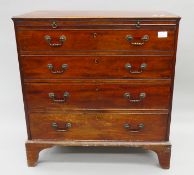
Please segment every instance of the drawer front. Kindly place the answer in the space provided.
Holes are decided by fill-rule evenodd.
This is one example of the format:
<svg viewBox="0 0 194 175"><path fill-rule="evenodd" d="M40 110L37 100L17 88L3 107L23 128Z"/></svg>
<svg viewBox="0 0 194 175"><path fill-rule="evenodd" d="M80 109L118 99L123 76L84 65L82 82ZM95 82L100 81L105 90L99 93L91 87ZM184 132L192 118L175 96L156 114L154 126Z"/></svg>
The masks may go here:
<svg viewBox="0 0 194 175"><path fill-rule="evenodd" d="M138 51L142 50L165 51L172 51L174 48L174 44L175 30L167 30L167 37L158 37L159 30L149 29L151 30L19 30L17 33L19 47L21 51L82 51L86 51L98 50L102 51L115 50L115 51L120 50L129 50Z"/></svg>
<svg viewBox="0 0 194 175"><path fill-rule="evenodd" d="M161 141L165 140L166 136L167 122L167 115L161 114L106 114L61 114L63 115L55 114L30 114L29 120L32 139L43 139L66 140L109 140L132 141Z"/></svg>
<svg viewBox="0 0 194 175"><path fill-rule="evenodd" d="M170 85L169 81L164 81L160 83L155 84L142 82L136 83L131 81L127 84L95 83L86 83L58 84L38 83L40 84L30 83L25 84L26 99L29 111L42 111L47 112L52 111L63 112L67 110L71 110L100 109L138 109L168 109L169 102L170 98Z"/></svg>
<svg viewBox="0 0 194 175"><path fill-rule="evenodd" d="M145 78L149 79L162 78L171 78L172 74L171 76L173 58L169 56L22 56L21 59L22 71L25 79L84 79L103 78L107 79L112 78L135 78Z"/></svg>

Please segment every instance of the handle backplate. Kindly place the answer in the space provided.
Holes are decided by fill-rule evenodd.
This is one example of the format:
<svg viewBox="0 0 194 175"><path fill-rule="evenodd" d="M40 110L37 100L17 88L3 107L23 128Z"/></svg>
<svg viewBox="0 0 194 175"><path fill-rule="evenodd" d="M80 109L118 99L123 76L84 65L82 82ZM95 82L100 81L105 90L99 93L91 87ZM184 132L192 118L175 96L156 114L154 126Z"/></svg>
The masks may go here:
<svg viewBox="0 0 194 175"><path fill-rule="evenodd" d="M131 35L126 35L126 40L130 42L131 45L137 46L141 46L145 44L145 42L149 41L149 35L145 35L140 38L141 41L134 41L133 43L133 41L135 38Z"/></svg>
<svg viewBox="0 0 194 175"><path fill-rule="evenodd" d="M51 73L54 74L61 74L65 72L65 71L68 67L68 65L66 64L62 64L61 66L61 70L56 70L53 65L54 64L48 64L47 66Z"/></svg>
<svg viewBox="0 0 194 175"><path fill-rule="evenodd" d="M68 92L64 92L63 97L64 98L57 98L55 93L52 92L48 94L49 98L54 102L59 103L65 103L66 102L68 97L70 96Z"/></svg>
<svg viewBox="0 0 194 175"><path fill-rule="evenodd" d="M60 128L56 122L52 122L54 123L51 123L51 127L54 129L56 130L54 131L60 132L64 132L68 131L68 129L72 127L72 124L69 122L65 123L64 127L62 128Z"/></svg>
<svg viewBox="0 0 194 175"><path fill-rule="evenodd" d="M147 66L147 64L146 63L142 63L140 66L139 70L132 70L132 65L130 63L126 63L128 64L125 64L125 69L126 67L127 71L128 69L131 74L139 74L143 72L143 70L145 70Z"/></svg>
<svg viewBox="0 0 194 175"><path fill-rule="evenodd" d="M146 93L145 92L141 92L139 95L139 99L136 99L132 98L130 93L126 92L125 94L124 92L124 96L127 100L128 98L128 101L132 103L136 103L140 102L146 97Z"/></svg>
<svg viewBox="0 0 194 175"><path fill-rule="evenodd" d="M122 126L130 132L135 133L142 131L143 127L144 129L144 124L142 123L138 124L137 127L133 128L135 127L131 127L133 126L127 123L126 123Z"/></svg>
<svg viewBox="0 0 194 175"><path fill-rule="evenodd" d="M45 35L44 38L47 43L52 47L57 47L62 46L66 39L66 36L63 35L59 37L59 43L52 43L52 37L48 35Z"/></svg>

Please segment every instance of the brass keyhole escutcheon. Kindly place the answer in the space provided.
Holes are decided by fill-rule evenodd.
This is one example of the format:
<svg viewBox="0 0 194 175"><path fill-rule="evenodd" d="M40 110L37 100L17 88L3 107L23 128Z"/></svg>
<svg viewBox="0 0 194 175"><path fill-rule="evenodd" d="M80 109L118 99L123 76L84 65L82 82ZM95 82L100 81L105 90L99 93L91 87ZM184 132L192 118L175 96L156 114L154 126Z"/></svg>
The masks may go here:
<svg viewBox="0 0 194 175"><path fill-rule="evenodd" d="M94 61L96 65L97 64L99 63L99 59L97 58L96 57Z"/></svg>
<svg viewBox="0 0 194 175"><path fill-rule="evenodd" d="M93 33L93 38L96 38L97 37L97 33L95 33L97 32Z"/></svg>

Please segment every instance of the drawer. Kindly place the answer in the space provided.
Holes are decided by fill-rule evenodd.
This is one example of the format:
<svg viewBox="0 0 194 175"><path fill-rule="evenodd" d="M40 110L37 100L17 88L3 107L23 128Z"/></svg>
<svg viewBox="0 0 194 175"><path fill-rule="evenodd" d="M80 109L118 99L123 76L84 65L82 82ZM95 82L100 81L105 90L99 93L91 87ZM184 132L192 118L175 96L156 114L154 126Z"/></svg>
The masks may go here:
<svg viewBox="0 0 194 175"><path fill-rule="evenodd" d="M93 51L97 50L102 51L110 51L108 50L121 51L129 50L138 51L142 50L164 51L171 51L174 49L174 45L175 31L173 30L167 30L166 36L159 36L158 32L161 30L154 30L150 28L150 30L146 29L146 30L140 29L142 30L80 30L17 30L17 39L19 46L20 51Z"/></svg>
<svg viewBox="0 0 194 175"><path fill-rule="evenodd" d="M98 109L130 109L134 110L139 109L143 110L150 109L168 109L170 100L170 81L155 81L158 83L148 83L141 81L137 82L135 81L131 81L126 84L116 83L69 83L55 83L51 84L47 83L25 83L25 94L29 112L30 111L42 111L47 112L52 111L63 112L67 110L75 110Z"/></svg>
<svg viewBox="0 0 194 175"><path fill-rule="evenodd" d="M27 79L85 79L102 78L106 79L113 78L119 79L120 78L132 78L130 79L143 78L151 79L160 78L171 78L172 74L172 68L173 58L169 56L21 56L21 66L24 78Z"/></svg>
<svg viewBox="0 0 194 175"><path fill-rule="evenodd" d="M98 114L47 114L30 114L29 119L31 134L32 139L42 139L65 140L107 140L130 141L162 141L166 139L167 121L167 115L161 114L102 114L98 113Z"/></svg>

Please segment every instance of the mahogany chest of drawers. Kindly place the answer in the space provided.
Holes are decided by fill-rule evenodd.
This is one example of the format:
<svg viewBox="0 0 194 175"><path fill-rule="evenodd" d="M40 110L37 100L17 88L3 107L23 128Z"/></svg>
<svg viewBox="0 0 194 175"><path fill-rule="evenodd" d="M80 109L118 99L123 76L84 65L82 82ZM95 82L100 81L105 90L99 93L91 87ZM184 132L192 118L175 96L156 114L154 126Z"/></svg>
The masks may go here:
<svg viewBox="0 0 194 175"><path fill-rule="evenodd" d="M177 42L180 17L164 12L145 13L141 12L74 12L38 11L13 18L15 29L19 62L26 119L28 135L26 146L28 165L35 166L40 150L58 145L63 146L84 146L139 147L156 152L162 168L169 168L170 162L171 146L169 139L173 89Z"/></svg>

